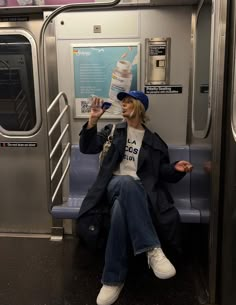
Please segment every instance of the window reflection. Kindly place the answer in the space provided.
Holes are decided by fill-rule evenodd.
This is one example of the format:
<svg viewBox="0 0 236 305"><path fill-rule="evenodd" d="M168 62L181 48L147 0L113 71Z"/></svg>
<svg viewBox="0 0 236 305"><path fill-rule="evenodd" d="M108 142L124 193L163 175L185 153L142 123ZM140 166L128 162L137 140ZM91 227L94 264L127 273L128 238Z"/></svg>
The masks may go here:
<svg viewBox="0 0 236 305"><path fill-rule="evenodd" d="M209 80L210 58L211 36L211 5L204 3L201 8L197 17L196 27L195 52L194 78L194 82L193 103L193 132L195 136L205 137L208 130L210 118L210 114L211 110L209 100Z"/></svg>

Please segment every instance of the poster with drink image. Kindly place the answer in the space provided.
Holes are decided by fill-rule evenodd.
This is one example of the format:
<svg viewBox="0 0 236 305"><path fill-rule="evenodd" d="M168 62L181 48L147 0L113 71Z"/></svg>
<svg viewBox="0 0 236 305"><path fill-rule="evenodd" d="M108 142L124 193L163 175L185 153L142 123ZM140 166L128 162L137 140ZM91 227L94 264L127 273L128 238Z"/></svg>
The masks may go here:
<svg viewBox="0 0 236 305"><path fill-rule="evenodd" d="M120 117L120 103L116 97L118 92L123 91L137 90L139 87L140 52L140 43L136 43L114 44L92 45L72 45L72 63L74 75L75 116L75 118L89 117L92 96L97 96L102 97L105 102L109 102L111 106L102 117L105 118L113 118Z"/></svg>

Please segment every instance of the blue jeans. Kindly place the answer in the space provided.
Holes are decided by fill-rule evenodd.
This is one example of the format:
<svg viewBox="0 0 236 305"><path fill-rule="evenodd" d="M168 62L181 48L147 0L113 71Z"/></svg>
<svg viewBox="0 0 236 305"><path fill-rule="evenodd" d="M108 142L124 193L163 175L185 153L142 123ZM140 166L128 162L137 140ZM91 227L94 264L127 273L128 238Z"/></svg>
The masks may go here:
<svg viewBox="0 0 236 305"><path fill-rule="evenodd" d="M134 255L140 254L156 247L160 247L160 242L152 222L148 205L147 196L143 187L139 180L135 180L130 176L113 176L107 188L107 191L109 202L112 206L111 213L111 222L105 254L105 264L102 277L102 284L116 285L124 282L128 271L128 261L130 250L131 248Z"/></svg>

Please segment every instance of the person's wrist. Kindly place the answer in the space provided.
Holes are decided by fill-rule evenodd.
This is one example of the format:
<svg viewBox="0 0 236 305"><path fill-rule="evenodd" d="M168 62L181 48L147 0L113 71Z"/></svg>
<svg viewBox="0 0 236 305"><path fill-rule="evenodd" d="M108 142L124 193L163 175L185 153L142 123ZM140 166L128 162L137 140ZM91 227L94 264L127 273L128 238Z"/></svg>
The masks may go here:
<svg viewBox="0 0 236 305"><path fill-rule="evenodd" d="M95 119L89 119L88 126L89 127L95 127L97 125L97 121L99 120Z"/></svg>

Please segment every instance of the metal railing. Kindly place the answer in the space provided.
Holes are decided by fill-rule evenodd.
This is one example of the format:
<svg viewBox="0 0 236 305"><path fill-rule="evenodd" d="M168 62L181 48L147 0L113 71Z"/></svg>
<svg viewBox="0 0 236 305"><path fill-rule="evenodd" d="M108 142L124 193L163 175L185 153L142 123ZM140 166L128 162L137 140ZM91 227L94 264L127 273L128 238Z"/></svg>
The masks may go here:
<svg viewBox="0 0 236 305"><path fill-rule="evenodd" d="M48 132L49 144L50 150L50 155L49 157L51 162L55 154L59 147L64 147L57 163L54 170L51 165L51 189L52 191L52 184L56 175L58 171L62 166L66 156L67 156L67 160L66 165L61 175L58 183L53 192L51 191L51 203L53 204L58 192L62 186L64 180L68 171L70 166L71 144L71 140L70 117L70 108L66 94L64 92L60 92L52 102L47 110L48 121L50 112L55 109L55 105L60 107L59 103L62 96L64 100L64 108L60 111L58 116ZM64 118L65 114L67 114L67 121L56 142L52 148L52 136L57 127L61 126L62 119ZM66 134L68 134L68 140L65 144L62 142Z"/></svg>
<svg viewBox="0 0 236 305"><path fill-rule="evenodd" d="M103 2L96 3L88 3L70 4L62 6L58 8L50 14L44 22L40 31L39 44L39 48L40 76L41 74L40 83L42 96L43 100L47 101L47 82L46 84L47 77L45 55L45 33L48 26L53 19L61 13L75 10L80 11L95 11L99 9L110 8L118 4L121 0L114 0L108 1L104 0ZM67 164L65 169L55 190L52 195L52 183L55 176L53 172L51 166L51 183L50 187L51 191L51 203L53 204L56 197L60 188L61 187L70 166L71 140L70 124L68 122L68 127L64 127L68 129L70 140L67 144L61 156L56 167L56 173L63 161L67 151L69 150L69 155ZM64 112L68 112L69 121L70 123L70 112L67 98L65 93L59 93L58 95L50 105L47 110L48 120L50 112L58 102L61 96L63 96L66 104ZM63 137L67 130L64 129L55 145L51 150L50 155L50 163L52 163L52 158L61 142ZM64 114L63 112L58 118L48 132L49 142L51 142L50 138L54 130L59 123ZM49 143L51 148L51 143Z"/></svg>

